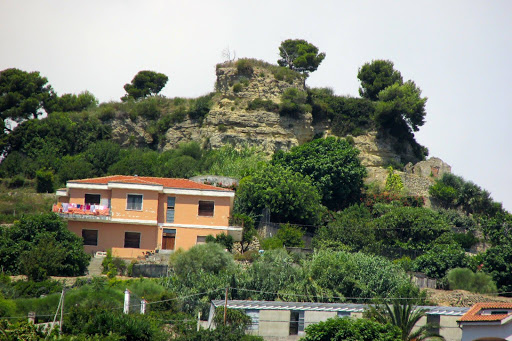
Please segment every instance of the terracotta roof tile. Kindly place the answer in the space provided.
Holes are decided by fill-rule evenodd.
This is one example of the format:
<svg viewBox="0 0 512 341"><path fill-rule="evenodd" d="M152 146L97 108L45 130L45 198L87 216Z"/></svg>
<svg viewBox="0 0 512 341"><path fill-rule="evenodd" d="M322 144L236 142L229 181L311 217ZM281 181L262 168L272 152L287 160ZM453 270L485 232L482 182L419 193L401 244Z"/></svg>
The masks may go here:
<svg viewBox="0 0 512 341"><path fill-rule="evenodd" d="M187 179L169 178L151 177L135 176L114 175L102 177L68 181L68 182L75 183L100 184L106 184L114 182L117 183L124 183L156 185L161 185L167 188L189 189L204 190L227 191L232 193L232 190L205 184L197 183Z"/></svg>
<svg viewBox="0 0 512 341"><path fill-rule="evenodd" d="M478 303L473 306L466 314L461 317L460 322L469 322L492 321L500 321L512 315L512 312L506 314L484 315L479 314L481 310L490 309L512 309L512 303L489 302L485 303Z"/></svg>

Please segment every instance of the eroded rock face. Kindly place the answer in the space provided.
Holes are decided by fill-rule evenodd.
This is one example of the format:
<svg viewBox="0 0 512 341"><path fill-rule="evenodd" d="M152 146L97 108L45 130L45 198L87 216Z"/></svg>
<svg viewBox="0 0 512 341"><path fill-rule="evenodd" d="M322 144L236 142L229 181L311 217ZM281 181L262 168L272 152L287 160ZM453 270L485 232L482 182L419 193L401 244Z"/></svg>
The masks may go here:
<svg viewBox="0 0 512 341"><path fill-rule="evenodd" d="M193 140L215 149L230 144L236 147L257 146L270 154L278 150L288 150L293 147L311 140L317 132L313 126L311 113L307 113L297 118L284 117L275 112L266 111L262 109L254 110L247 110L248 103L256 98L273 101L276 105L280 103L281 95L286 88L294 87L304 91L304 87L301 80L297 80L291 83L277 80L268 70L261 68L255 68L252 77L238 75L235 68L218 68L217 73L217 82L216 87L225 97L214 104L202 124L192 120L187 120L169 129L166 134L166 141L162 150L174 148L180 143ZM248 80L241 90L235 93L232 86L244 78Z"/></svg>
<svg viewBox="0 0 512 341"><path fill-rule="evenodd" d="M153 137L149 134L147 130L148 124L144 119L138 118L135 123L128 118L124 119L118 118L111 121L112 133L111 131L112 140L117 143L119 143L122 147L137 146L141 146L139 147L150 145L153 143Z"/></svg>
<svg viewBox="0 0 512 341"><path fill-rule="evenodd" d="M407 148L407 150L399 155L398 155L393 146L396 141L391 137L379 137L377 132L369 132L366 134L354 137L355 146L360 150L360 159L363 165L367 167L385 167L391 164L399 164L407 160L416 158L412 152L412 148Z"/></svg>
<svg viewBox="0 0 512 341"><path fill-rule="evenodd" d="M419 162L414 165L411 163L407 164L405 168L405 172L416 175L424 177L430 177L435 179L442 177L443 174L447 173L451 173L451 167L440 159L435 157L432 157L427 160Z"/></svg>

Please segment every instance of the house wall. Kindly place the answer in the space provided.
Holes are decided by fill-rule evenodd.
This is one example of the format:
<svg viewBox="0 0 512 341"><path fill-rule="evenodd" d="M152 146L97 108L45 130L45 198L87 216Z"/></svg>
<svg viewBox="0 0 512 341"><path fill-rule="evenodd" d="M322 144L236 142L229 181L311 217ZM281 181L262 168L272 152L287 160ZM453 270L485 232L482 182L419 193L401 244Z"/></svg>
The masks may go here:
<svg viewBox="0 0 512 341"><path fill-rule="evenodd" d="M230 214L230 197L187 196L183 195L181 196L176 196L175 217L174 224L190 224L195 225L218 226L228 226L228 222ZM198 215L198 209L199 201L214 201L214 215L211 217Z"/></svg>
<svg viewBox="0 0 512 341"><path fill-rule="evenodd" d="M111 191L109 190L96 190L86 189L76 188L72 188L70 189L69 190L69 203L84 204L85 196L85 194L100 194L102 200L107 199L111 199Z"/></svg>
<svg viewBox="0 0 512 341"><path fill-rule="evenodd" d="M265 337L279 337L284 338L289 336L290 310L260 310L259 317L259 322L258 335Z"/></svg>
<svg viewBox="0 0 512 341"><path fill-rule="evenodd" d="M508 323L503 325L498 324L496 325L471 325L464 323L462 331L462 341L472 341L481 339L484 340L493 340L497 341L502 340L512 340L512 323Z"/></svg>
<svg viewBox="0 0 512 341"><path fill-rule="evenodd" d="M111 203L112 213L112 219L123 219L144 220L153 221L156 223L158 211L158 193L154 191L143 190L119 189L115 188L112 191ZM142 210L126 210L127 202L127 195L130 194L143 195Z"/></svg>
<svg viewBox="0 0 512 341"><path fill-rule="evenodd" d="M460 318L460 316L449 316L441 315L440 322L440 327L439 334L443 336L446 341L457 341L461 340L462 336L462 329L459 328L457 322Z"/></svg>
<svg viewBox="0 0 512 341"><path fill-rule="evenodd" d="M201 228L188 228L172 227L168 228L176 229L175 250L177 250L180 248L187 250L193 246L197 244L197 236L206 236L210 235L215 236L222 233L226 234L229 232L226 230L213 229ZM162 240L163 228L159 228L158 235L158 239L157 248L162 248Z"/></svg>
<svg viewBox="0 0 512 341"><path fill-rule="evenodd" d="M85 252L89 254L93 254L97 251L107 251L108 249L119 248L125 249L120 251L119 257L128 258L133 258L129 255L135 255L132 257L136 257L148 249L153 251L157 248L158 234L158 228L155 226L128 224L123 224L99 222L68 221L68 229L80 237L82 237L82 229L87 229L98 230L98 246L84 245ZM141 232L140 249L124 248L124 242L125 232Z"/></svg>
<svg viewBox="0 0 512 341"><path fill-rule="evenodd" d="M305 328L312 324L319 323L317 322L325 321L330 318L333 318L337 316L337 312L319 311L305 311L304 315L305 327Z"/></svg>

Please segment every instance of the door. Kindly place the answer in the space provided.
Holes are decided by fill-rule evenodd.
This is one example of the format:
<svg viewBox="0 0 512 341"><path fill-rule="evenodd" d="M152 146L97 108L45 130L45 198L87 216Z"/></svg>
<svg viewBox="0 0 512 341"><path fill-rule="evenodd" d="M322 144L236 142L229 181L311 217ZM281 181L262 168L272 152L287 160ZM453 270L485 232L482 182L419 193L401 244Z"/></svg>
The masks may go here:
<svg viewBox="0 0 512 341"><path fill-rule="evenodd" d="M175 248L176 230L174 229L165 229L163 230L162 243L162 249L167 250L174 250Z"/></svg>

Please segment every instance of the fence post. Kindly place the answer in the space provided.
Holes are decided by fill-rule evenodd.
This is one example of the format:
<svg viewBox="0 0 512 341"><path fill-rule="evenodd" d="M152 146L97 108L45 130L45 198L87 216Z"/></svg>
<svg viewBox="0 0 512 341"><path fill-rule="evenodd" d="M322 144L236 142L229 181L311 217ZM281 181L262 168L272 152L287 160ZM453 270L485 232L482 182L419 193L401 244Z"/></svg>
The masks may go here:
<svg viewBox="0 0 512 341"><path fill-rule="evenodd" d="M144 299L141 300L140 312L141 314L145 314L146 309L146 305L147 301Z"/></svg>
<svg viewBox="0 0 512 341"><path fill-rule="evenodd" d="M126 288L124 292L124 303L123 312L124 314L128 314L129 313L130 299L130 291Z"/></svg>
<svg viewBox="0 0 512 341"><path fill-rule="evenodd" d="M28 313L28 322L34 324L35 324L36 312L31 311L29 312Z"/></svg>

